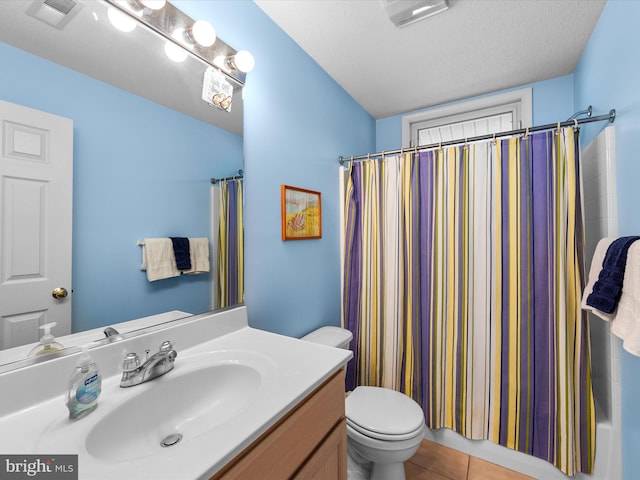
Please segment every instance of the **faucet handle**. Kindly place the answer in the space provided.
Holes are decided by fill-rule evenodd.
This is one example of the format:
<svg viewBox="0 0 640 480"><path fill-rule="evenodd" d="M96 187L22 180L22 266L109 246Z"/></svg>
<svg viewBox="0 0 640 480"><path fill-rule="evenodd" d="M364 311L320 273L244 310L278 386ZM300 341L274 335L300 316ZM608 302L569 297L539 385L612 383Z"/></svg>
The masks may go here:
<svg viewBox="0 0 640 480"><path fill-rule="evenodd" d="M140 364L140 360L138 354L131 352L133 353L128 353L123 362L123 372L130 372L136 370Z"/></svg>
<svg viewBox="0 0 640 480"><path fill-rule="evenodd" d="M172 342L170 341L164 341L161 345L159 351L162 352L168 352L172 350L173 350Z"/></svg>

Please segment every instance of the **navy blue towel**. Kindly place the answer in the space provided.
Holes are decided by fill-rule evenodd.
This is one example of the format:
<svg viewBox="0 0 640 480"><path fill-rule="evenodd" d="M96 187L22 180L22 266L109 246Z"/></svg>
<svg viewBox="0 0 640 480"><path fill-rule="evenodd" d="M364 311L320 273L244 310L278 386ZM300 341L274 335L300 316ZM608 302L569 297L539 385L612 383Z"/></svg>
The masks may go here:
<svg viewBox="0 0 640 480"><path fill-rule="evenodd" d="M187 270L191 269L190 247L188 238L184 237L170 237L172 241L176 262L177 270Z"/></svg>
<svg viewBox="0 0 640 480"><path fill-rule="evenodd" d="M595 283L592 292L587 298L587 305L591 306L605 313L611 314L615 312L621 296L628 250L632 243L640 238L640 236L630 236L619 238L612 242L610 246L608 247L598 279Z"/></svg>

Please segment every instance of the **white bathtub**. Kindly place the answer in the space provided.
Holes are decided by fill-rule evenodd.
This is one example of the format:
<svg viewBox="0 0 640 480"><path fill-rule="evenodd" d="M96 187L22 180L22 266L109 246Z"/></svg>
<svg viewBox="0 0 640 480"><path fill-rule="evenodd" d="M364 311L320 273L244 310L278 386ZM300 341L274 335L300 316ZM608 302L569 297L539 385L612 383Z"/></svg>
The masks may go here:
<svg viewBox="0 0 640 480"><path fill-rule="evenodd" d="M596 454L595 467L593 475L578 474L574 478L565 475L553 465L539 458L509 449L486 440L470 440L448 429L432 430L428 429L425 435L426 439L516 471L540 480L621 480L620 448L614 446L611 422L598 422L596 429Z"/></svg>

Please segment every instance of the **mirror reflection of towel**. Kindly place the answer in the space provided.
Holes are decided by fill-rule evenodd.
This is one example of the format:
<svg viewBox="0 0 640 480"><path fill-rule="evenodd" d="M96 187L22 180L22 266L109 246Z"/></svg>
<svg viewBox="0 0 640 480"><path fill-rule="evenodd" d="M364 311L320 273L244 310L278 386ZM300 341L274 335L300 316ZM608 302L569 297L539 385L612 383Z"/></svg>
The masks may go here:
<svg viewBox="0 0 640 480"><path fill-rule="evenodd" d="M190 270L192 267L191 263L191 259L189 239L185 237L170 237L172 242L173 248L176 264L177 270Z"/></svg>
<svg viewBox="0 0 640 480"><path fill-rule="evenodd" d="M189 274L196 274L210 272L209 245L209 239L205 237L206 238L189 238L190 251L191 257L191 269L183 272Z"/></svg>
<svg viewBox="0 0 640 480"><path fill-rule="evenodd" d="M175 265L175 259L171 240L168 238L145 238L142 248L142 261L141 270L146 270L148 282L179 276L180 274Z"/></svg>

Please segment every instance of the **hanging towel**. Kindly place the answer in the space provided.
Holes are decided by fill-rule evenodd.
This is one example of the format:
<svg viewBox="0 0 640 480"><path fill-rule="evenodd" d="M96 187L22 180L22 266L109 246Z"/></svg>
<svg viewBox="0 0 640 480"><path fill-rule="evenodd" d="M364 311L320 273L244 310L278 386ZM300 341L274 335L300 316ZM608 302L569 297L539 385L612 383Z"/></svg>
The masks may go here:
<svg viewBox="0 0 640 480"><path fill-rule="evenodd" d="M142 247L142 261L141 270L146 270L148 282L178 276L182 273L176 267L172 241L168 238L145 238Z"/></svg>
<svg viewBox="0 0 640 480"><path fill-rule="evenodd" d="M628 249L636 240L640 239L637 235L615 239L609 246L606 253L598 279L593 286L592 292L587 299L587 304L605 313L612 314L616 309L621 296L626 266Z"/></svg>
<svg viewBox="0 0 640 480"><path fill-rule="evenodd" d="M189 238L189 242L191 261L191 268L182 273L195 274L205 273L210 271L209 248L209 238Z"/></svg>
<svg viewBox="0 0 640 480"><path fill-rule="evenodd" d="M591 294L594 286L597 281L602 268L605 256L608 249L611 244L615 239L613 238L603 238L598 243L594 252L589 273L588 281L583 294L581 305L582 309L586 310L603 319L610 322L615 316L603 312L594 307L588 305L587 300Z"/></svg>
<svg viewBox="0 0 640 480"><path fill-rule="evenodd" d="M185 237L170 237L173 247L177 270L188 270L192 269L190 248L189 239Z"/></svg>
<svg viewBox="0 0 640 480"><path fill-rule="evenodd" d="M634 355L640 356L640 242L633 243L628 249L622 291L617 308L614 313L610 314L603 312L592 306L588 305L587 300L591 293L593 288L599 277L608 248L614 242L614 238L603 238L597 245L590 269L589 278L582 300L582 308L605 320L610 322L610 331L623 340L623 348Z"/></svg>

